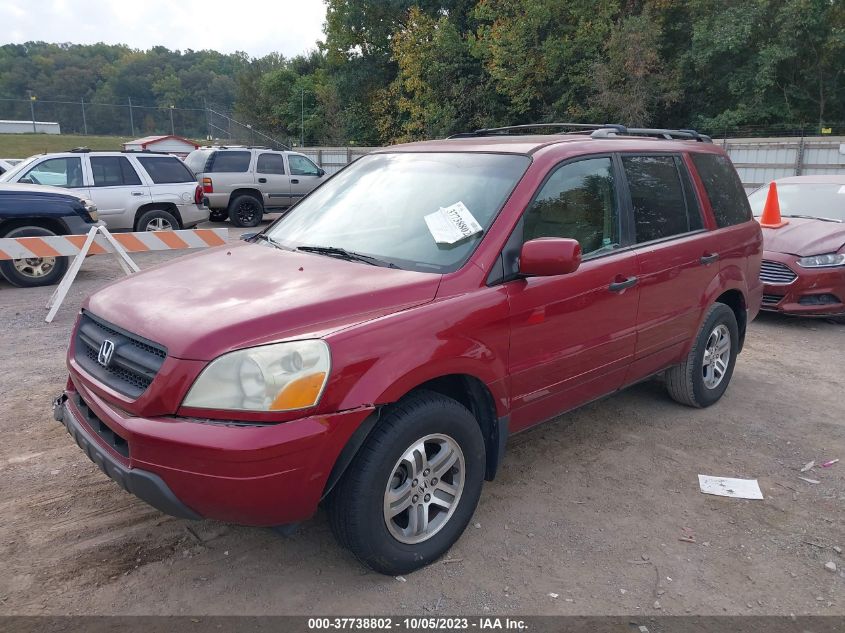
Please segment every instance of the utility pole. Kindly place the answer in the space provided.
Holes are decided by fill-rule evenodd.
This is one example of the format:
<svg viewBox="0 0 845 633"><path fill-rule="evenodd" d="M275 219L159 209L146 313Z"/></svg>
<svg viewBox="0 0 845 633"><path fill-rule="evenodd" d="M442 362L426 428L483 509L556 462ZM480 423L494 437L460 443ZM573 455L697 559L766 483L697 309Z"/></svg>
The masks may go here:
<svg viewBox="0 0 845 633"><path fill-rule="evenodd" d="M83 126L83 134L86 135L88 134L87 126L87 122L86 118L85 109L84 97L81 97L81 107Z"/></svg>
<svg viewBox="0 0 845 633"><path fill-rule="evenodd" d="M170 113L171 131L171 135L175 135L174 119L173 118L174 105L170 105Z"/></svg>
<svg viewBox="0 0 845 633"><path fill-rule="evenodd" d="M32 90L28 90L30 102L31 113L31 117L33 133L37 133L35 117L34 108L34 104L36 100L36 96L32 94Z"/></svg>
<svg viewBox="0 0 845 633"><path fill-rule="evenodd" d="M207 138L209 141L212 140L211 115L208 107L206 98L203 96L203 103L206 116L207 130Z"/></svg>
<svg viewBox="0 0 845 633"><path fill-rule="evenodd" d="M131 97L128 97L129 112L130 118L131 134L134 138L135 132L133 112L133 108L131 100Z"/></svg>
<svg viewBox="0 0 845 633"><path fill-rule="evenodd" d="M304 85L301 89L301 140L300 147L304 147Z"/></svg>

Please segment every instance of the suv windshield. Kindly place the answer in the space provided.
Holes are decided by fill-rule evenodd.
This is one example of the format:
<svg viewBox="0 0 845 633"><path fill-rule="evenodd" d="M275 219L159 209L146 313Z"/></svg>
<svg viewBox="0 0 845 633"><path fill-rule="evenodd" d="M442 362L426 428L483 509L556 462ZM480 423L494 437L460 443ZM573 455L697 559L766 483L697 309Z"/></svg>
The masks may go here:
<svg viewBox="0 0 845 633"><path fill-rule="evenodd" d="M268 235L274 240L292 248L303 246L331 247L377 258L404 269L443 273L457 270L472 253L530 163L530 158L522 155L467 153L380 153L365 156L334 176L297 205L290 213L268 229ZM463 230L468 237L449 243L435 239L433 231L439 217L425 219L448 207L462 210L462 217L471 228ZM472 218L482 230L473 229Z"/></svg>
<svg viewBox="0 0 845 633"><path fill-rule="evenodd" d="M777 185L778 201L782 215L801 215L845 221L845 185L841 184L811 183L785 183ZM748 199L755 216L761 216L769 188L768 184L750 194Z"/></svg>

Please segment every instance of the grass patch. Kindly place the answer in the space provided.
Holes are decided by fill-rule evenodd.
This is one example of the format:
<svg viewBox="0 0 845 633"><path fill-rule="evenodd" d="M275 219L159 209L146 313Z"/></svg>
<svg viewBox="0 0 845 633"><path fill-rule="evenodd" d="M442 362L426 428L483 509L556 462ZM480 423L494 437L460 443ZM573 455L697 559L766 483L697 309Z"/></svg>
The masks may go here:
<svg viewBox="0 0 845 633"><path fill-rule="evenodd" d="M25 158L38 153L67 151L76 147L87 147L93 150L107 150L116 151L122 149L122 143L133 139L128 137L108 136L78 135L18 134L0 134L0 158Z"/></svg>

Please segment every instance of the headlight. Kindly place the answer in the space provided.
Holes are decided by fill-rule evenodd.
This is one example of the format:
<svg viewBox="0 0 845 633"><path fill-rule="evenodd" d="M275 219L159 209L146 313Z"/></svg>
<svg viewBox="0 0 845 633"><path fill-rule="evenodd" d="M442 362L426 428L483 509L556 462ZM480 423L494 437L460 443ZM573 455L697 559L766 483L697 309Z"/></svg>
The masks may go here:
<svg viewBox="0 0 845 633"><path fill-rule="evenodd" d="M96 222L99 218L98 210L96 205L89 199L82 199L82 203L85 209L93 220Z"/></svg>
<svg viewBox="0 0 845 633"><path fill-rule="evenodd" d="M845 254L828 254L806 257L801 258L797 260L797 264L802 267L809 268L835 267L845 265Z"/></svg>
<svg viewBox="0 0 845 633"><path fill-rule="evenodd" d="M330 355L328 345L320 340L305 340L250 348L226 354L212 361L203 371L194 383L184 400L183 406L202 408L260 411L287 411L307 408L317 404L327 381L330 367Z"/></svg>

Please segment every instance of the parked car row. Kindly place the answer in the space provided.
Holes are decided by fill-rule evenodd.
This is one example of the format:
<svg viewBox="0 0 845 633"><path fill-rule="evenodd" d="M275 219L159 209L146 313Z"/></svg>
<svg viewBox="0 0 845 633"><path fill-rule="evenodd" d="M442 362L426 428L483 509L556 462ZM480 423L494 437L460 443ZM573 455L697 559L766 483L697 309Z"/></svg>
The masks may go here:
<svg viewBox="0 0 845 633"><path fill-rule="evenodd" d="M79 150L69 152L38 155L20 163L0 178L0 182L46 185L68 189L94 202L102 219L111 231L145 231L189 228L208 219L208 211L202 201L202 192L194 175L179 158L166 154L147 152L113 152Z"/></svg>

